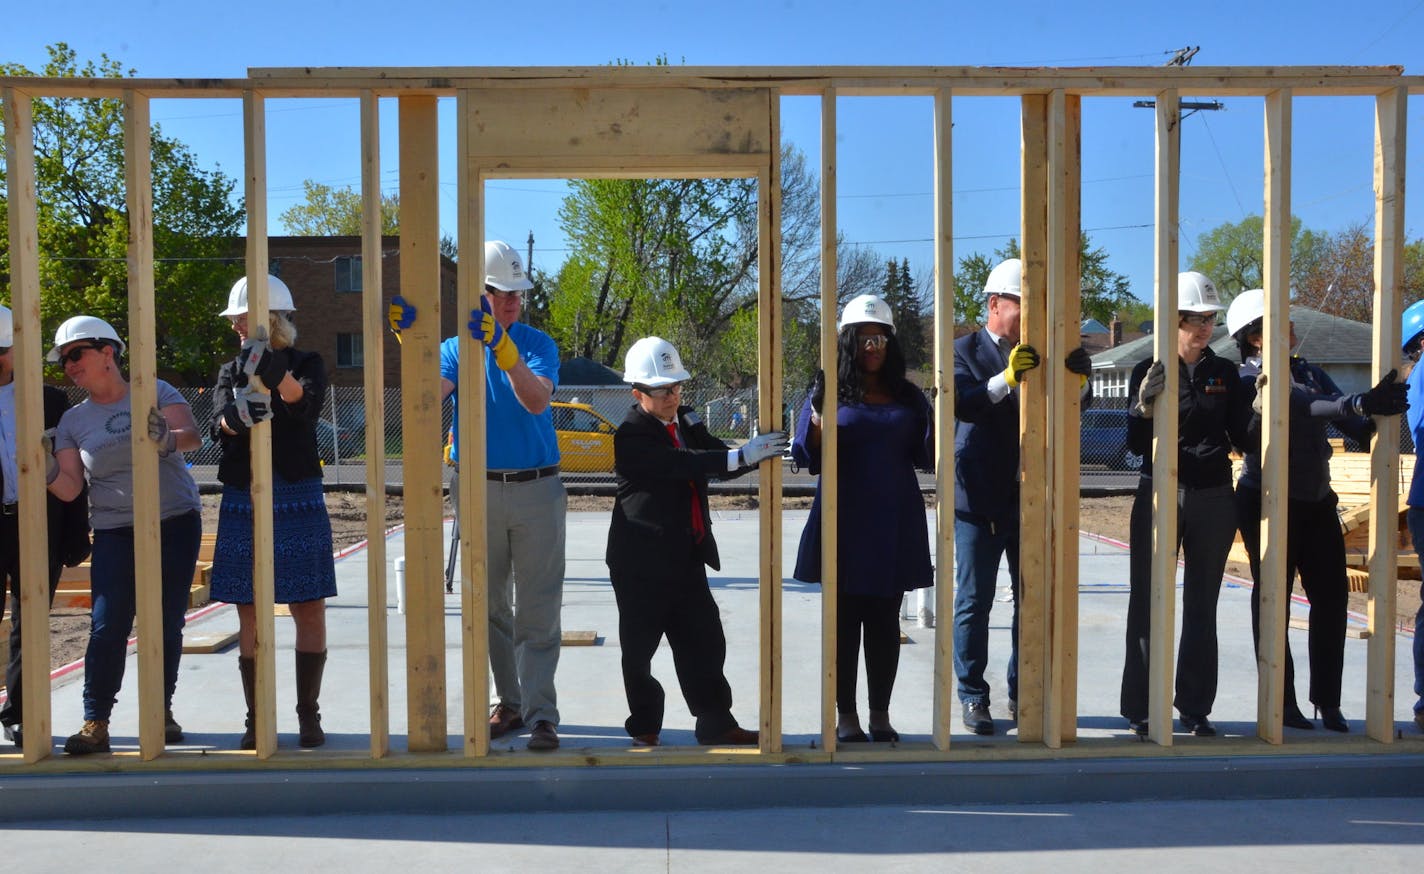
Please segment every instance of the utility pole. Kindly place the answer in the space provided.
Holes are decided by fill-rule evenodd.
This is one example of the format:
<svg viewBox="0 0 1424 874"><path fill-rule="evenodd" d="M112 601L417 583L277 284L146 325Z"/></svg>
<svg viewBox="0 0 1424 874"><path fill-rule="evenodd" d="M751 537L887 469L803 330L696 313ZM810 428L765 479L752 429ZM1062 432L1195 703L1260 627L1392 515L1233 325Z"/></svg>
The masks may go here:
<svg viewBox="0 0 1424 874"><path fill-rule="evenodd" d="M526 276L532 275L532 255L534 243L534 237L531 229L528 236L527 243L527 256L525 266L526 272Z"/></svg>

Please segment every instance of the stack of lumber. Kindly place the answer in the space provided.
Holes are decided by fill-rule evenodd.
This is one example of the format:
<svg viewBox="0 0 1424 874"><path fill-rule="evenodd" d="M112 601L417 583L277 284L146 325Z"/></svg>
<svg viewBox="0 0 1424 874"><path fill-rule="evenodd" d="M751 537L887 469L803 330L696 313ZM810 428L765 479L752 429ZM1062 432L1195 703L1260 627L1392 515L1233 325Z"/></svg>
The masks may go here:
<svg viewBox="0 0 1424 874"><path fill-rule="evenodd" d="M63 569L53 605L54 609L89 609L92 605L90 586L90 563L86 561L75 567ZM208 603L211 568L216 535L205 533L202 537L198 561L190 590L189 603L190 609Z"/></svg>

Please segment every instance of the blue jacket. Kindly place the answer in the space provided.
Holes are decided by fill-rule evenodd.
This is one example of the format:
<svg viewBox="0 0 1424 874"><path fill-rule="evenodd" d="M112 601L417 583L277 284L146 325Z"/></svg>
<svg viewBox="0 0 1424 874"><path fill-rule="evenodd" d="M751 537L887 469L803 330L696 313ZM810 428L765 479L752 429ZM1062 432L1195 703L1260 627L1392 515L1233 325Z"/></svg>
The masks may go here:
<svg viewBox="0 0 1424 874"><path fill-rule="evenodd" d="M1415 445L1416 457L1419 453L1419 447L1424 444L1424 366L1416 364L1407 378L1409 407L1407 414L1408 426ZM1406 503L1409 507L1424 508L1424 477L1421 477L1420 468L1416 463Z"/></svg>

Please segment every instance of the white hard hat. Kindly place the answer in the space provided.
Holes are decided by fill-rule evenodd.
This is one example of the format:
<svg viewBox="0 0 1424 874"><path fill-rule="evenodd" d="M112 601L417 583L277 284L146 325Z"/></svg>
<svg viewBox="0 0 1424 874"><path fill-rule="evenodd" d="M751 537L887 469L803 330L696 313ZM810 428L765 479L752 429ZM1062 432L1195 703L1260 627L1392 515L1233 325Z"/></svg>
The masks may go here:
<svg viewBox="0 0 1424 874"><path fill-rule="evenodd" d="M652 336L640 339L633 343L625 355L625 365L624 382L656 387L684 381L692 377L683 366L679 353L671 343L659 337Z"/></svg>
<svg viewBox="0 0 1424 874"><path fill-rule="evenodd" d="M1178 281L1179 312L1208 313L1215 313L1226 309L1220 302L1220 297L1214 284L1208 277L1201 273L1193 271L1179 272Z"/></svg>
<svg viewBox="0 0 1424 874"><path fill-rule="evenodd" d="M9 347L13 346L13 317L10 309L0 304L0 347Z"/></svg>
<svg viewBox="0 0 1424 874"><path fill-rule="evenodd" d="M106 321L95 316L82 315L72 317L61 324L56 331L53 348L47 353L47 361L54 363L60 362L60 348L73 342L86 339L107 341L117 345L119 353L126 352L126 344L121 340L113 327Z"/></svg>
<svg viewBox="0 0 1424 874"><path fill-rule="evenodd" d="M528 278L518 254L505 242L496 240L485 242L485 285L506 292L527 290L533 288L533 284Z"/></svg>
<svg viewBox="0 0 1424 874"><path fill-rule="evenodd" d="M290 289L279 277L268 274L269 311L281 311L292 312L296 310ZM228 305L219 315L223 317L232 317L248 313L248 288L247 277L243 276L236 281L230 291Z"/></svg>
<svg viewBox="0 0 1424 874"><path fill-rule="evenodd" d="M1235 336L1243 329L1264 316L1264 289L1250 289L1239 294L1233 299L1227 311L1226 322L1228 334Z"/></svg>
<svg viewBox="0 0 1424 874"><path fill-rule="evenodd" d="M1011 258L1000 263L992 269L987 279L984 289L984 294L986 298L992 295L1011 296L1017 299L1022 299L1022 260L1017 258Z"/></svg>
<svg viewBox="0 0 1424 874"><path fill-rule="evenodd" d="M847 303L842 311L837 327L838 331L849 325L868 323L879 323L894 331L893 316L890 306L881 298L870 294L864 294L854 298Z"/></svg>

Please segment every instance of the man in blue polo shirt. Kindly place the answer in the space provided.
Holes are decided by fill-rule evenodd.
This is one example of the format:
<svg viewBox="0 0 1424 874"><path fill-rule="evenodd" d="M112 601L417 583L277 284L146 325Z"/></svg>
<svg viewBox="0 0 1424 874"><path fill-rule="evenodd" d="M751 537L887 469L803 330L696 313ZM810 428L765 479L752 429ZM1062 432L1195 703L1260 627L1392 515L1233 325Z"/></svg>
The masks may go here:
<svg viewBox="0 0 1424 874"><path fill-rule="evenodd" d="M492 740L530 726L529 750L551 750L559 747L557 706L554 679L560 653L562 588L565 568L565 518L568 500L559 475L560 456L549 406L558 380L559 352L553 340L540 330L519 322L523 292L533 287L513 249L501 240L485 243L485 293L469 324L472 337L485 346L486 392L489 655L497 696L489 721ZM455 392L460 373L458 338L449 338L441 344L441 399ZM392 327L408 327L415 313L400 300L392 308ZM456 408L454 430L458 434L460 416ZM452 478L451 495L457 495L457 482Z"/></svg>

